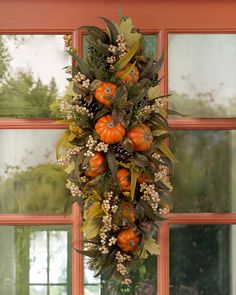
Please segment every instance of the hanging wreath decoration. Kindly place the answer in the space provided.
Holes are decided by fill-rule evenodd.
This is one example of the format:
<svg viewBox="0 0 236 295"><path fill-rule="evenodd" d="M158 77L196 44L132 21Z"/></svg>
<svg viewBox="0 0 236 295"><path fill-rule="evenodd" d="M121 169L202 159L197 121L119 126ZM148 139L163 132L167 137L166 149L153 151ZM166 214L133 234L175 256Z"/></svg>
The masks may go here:
<svg viewBox="0 0 236 295"><path fill-rule="evenodd" d="M160 253L155 234L159 223L169 211L172 205L171 195L172 187L169 181L169 173L175 158L165 142L171 133L166 119L168 111L165 109L167 96L160 96L158 72L163 62L163 53L158 61L145 55L145 43L142 34L134 27L130 18L121 17L119 25L102 16L107 28L106 32L94 26L83 26L87 30L88 52L86 61L77 56L72 49L68 51L74 61L73 66L66 69L67 73L71 73L69 91L72 98L71 102L65 101L61 104L61 110L69 127L58 141L57 148L58 161L65 169L68 175L67 186L71 194L66 203L65 210L74 203L78 203L82 213L82 230L84 234L84 250L80 249L77 251L89 257L89 267L96 272L96 276L102 275L103 279L116 278L120 279L125 286L132 283L128 270L138 261L145 259L150 255ZM71 39L66 36L65 41L71 46Z"/></svg>

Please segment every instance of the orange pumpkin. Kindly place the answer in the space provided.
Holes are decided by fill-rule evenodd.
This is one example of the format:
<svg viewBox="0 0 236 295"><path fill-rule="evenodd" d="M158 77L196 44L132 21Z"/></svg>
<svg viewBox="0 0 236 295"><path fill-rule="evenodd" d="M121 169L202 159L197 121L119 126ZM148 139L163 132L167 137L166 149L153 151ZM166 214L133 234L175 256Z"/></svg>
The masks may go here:
<svg viewBox="0 0 236 295"><path fill-rule="evenodd" d="M149 179L149 177L147 173L140 173L137 178L137 182L140 184L141 184L145 182Z"/></svg>
<svg viewBox="0 0 236 295"><path fill-rule="evenodd" d="M95 152L94 156L91 157L88 163L88 167L86 167L85 174L87 176L95 178L93 177L95 177L106 170L107 168L107 163L105 158L102 153L98 152Z"/></svg>
<svg viewBox="0 0 236 295"><path fill-rule="evenodd" d="M116 94L117 85L110 83L106 82L104 83L103 83L96 89L95 94L95 98L100 102L103 104L110 106L112 105L112 103L109 99Z"/></svg>
<svg viewBox="0 0 236 295"><path fill-rule="evenodd" d="M95 129L100 138L100 140L108 144L113 144L121 141L123 138L125 134L125 129L123 125L119 123L118 124L114 124L112 120L112 116L110 115L106 115L98 119L97 123L95 125Z"/></svg>
<svg viewBox="0 0 236 295"><path fill-rule="evenodd" d="M129 131L127 135L130 139L132 142L134 146L134 150L138 152L142 152L147 151L150 147L153 141L153 137L150 129L149 126L146 125L142 123L141 123L134 128Z"/></svg>
<svg viewBox="0 0 236 295"><path fill-rule="evenodd" d="M116 76L120 77L121 81L125 83L132 84L138 82L139 78L139 71L137 67L135 65L134 67L129 73L128 75L123 76L124 72L128 70L132 67L132 64L128 64L126 67L121 70L116 72Z"/></svg>
<svg viewBox="0 0 236 295"><path fill-rule="evenodd" d="M136 223L135 222L135 210L134 206L130 203L126 201L120 203L117 210L115 214L115 218L114 219L116 224L122 227L124 227L128 225Z"/></svg>
<svg viewBox="0 0 236 295"><path fill-rule="evenodd" d="M117 236L117 245L119 248L125 252L133 251L138 248L139 238L137 234L132 228L127 228L129 229L125 229L119 232Z"/></svg>
<svg viewBox="0 0 236 295"><path fill-rule="evenodd" d="M130 170L129 170L125 168L122 168L117 171L117 176L119 185L122 191L129 191L131 187L131 177Z"/></svg>

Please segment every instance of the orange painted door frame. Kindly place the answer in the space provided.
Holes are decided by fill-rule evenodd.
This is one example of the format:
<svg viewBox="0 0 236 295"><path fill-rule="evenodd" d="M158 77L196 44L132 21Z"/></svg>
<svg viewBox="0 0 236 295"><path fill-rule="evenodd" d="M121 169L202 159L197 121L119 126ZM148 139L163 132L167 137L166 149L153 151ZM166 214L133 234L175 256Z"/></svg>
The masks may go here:
<svg viewBox="0 0 236 295"><path fill-rule="evenodd" d="M165 62L162 71L164 78L162 85L162 90L166 95L168 91L168 33L236 33L236 20L235 16L236 6L236 1L197 0L193 1L181 0L148 0L144 1L124 0L117 1L75 0L0 0L0 34L24 34L28 33L37 34L46 34L74 32L75 42L81 52L81 39L75 28L85 24L101 25L101 21L97 17L102 15L116 20L118 9L122 8L123 14L131 16L136 26L144 30L159 32L159 47L165 51ZM174 224L236 224L236 213L214 214L216 213L178 214L171 213L167 222L162 223L159 234L159 238L161 246L161 254L158 260L158 295L169 295L169 225ZM73 247L79 247L81 238L78 207L74 207L72 215L65 217L61 215L0 215L0 225L35 224L72 224ZM236 119L230 118L228 119L170 119L169 123L173 129L198 130L216 129L223 130L236 129ZM0 129L63 129L64 126L52 125L50 120L44 120L2 119L0 123ZM72 290L72 295L83 295L83 259L74 250L72 262L73 271Z"/></svg>

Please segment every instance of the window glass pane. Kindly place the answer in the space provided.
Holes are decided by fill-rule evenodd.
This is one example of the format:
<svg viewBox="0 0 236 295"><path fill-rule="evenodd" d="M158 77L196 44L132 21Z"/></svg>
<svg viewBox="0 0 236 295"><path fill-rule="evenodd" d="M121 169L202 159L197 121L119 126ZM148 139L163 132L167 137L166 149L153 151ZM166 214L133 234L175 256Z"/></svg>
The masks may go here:
<svg viewBox="0 0 236 295"><path fill-rule="evenodd" d="M50 286L49 290L49 294L52 295L66 295L68 294L66 288L67 287L61 286Z"/></svg>
<svg viewBox="0 0 236 295"><path fill-rule="evenodd" d="M144 36L145 44L145 52L149 57L156 58L157 56L157 47L158 49L157 45L158 37L157 39L158 35L156 34L144 34L146 35L142 35Z"/></svg>
<svg viewBox="0 0 236 295"><path fill-rule="evenodd" d="M30 117L41 118L54 117L56 113L58 98L64 94L65 86L67 82L63 68L71 63L69 56L64 49L64 44L63 35L0 35L0 117Z"/></svg>
<svg viewBox="0 0 236 295"><path fill-rule="evenodd" d="M55 144L62 130L0 130L0 213L63 213L66 193L65 182L65 175L61 168L56 164L55 149Z"/></svg>
<svg viewBox="0 0 236 295"><path fill-rule="evenodd" d="M49 226L0 226L0 259L1 263L0 274L0 295L27 295L30 288L30 294L45 295L47 294L45 287L39 286L45 284L49 284L49 278L51 273L55 272L62 273L66 268L67 278L65 282L65 276L57 279L58 284L66 284L58 289L56 287L55 294L62 295L62 294L71 295L71 226L66 226L53 225ZM63 266L56 264L50 262L50 234L55 236L55 232L58 232L57 247L57 258L55 252L53 256L59 260L63 257L68 257Z"/></svg>
<svg viewBox="0 0 236 295"><path fill-rule="evenodd" d="M67 247L68 249L67 240L67 232L65 231L51 231L49 234L49 263L50 269L49 278L49 282L54 284L59 283L66 283L67 279L67 254ZM67 241L65 242L63 243L60 241Z"/></svg>
<svg viewBox="0 0 236 295"><path fill-rule="evenodd" d="M29 271L30 276L29 280L30 284L47 284L47 262L48 258L47 239L47 232L45 231L38 231L30 234L30 251L29 255L30 259L30 273Z"/></svg>
<svg viewBox="0 0 236 295"><path fill-rule="evenodd" d="M169 78L169 93L173 95L170 100L170 109L178 110L180 112L188 114L193 117L236 117L236 34L169 34L168 70Z"/></svg>
<svg viewBox="0 0 236 295"><path fill-rule="evenodd" d="M176 140L172 140L171 146L179 161L175 166L172 180L174 189L173 192L173 201L174 205L173 212L236 212L236 200L235 196L236 190L235 174L236 168L236 131L221 131L208 130L204 131L179 131L175 132Z"/></svg>
<svg viewBox="0 0 236 295"><path fill-rule="evenodd" d="M235 260L236 258L234 249L236 240L236 225L173 225L170 230L170 283L171 295L175 295L179 294L183 295L206 294L233 295L236 291L235 277L236 273Z"/></svg>
<svg viewBox="0 0 236 295"><path fill-rule="evenodd" d="M45 286L30 286L30 295L47 295L47 287Z"/></svg>
<svg viewBox="0 0 236 295"><path fill-rule="evenodd" d="M86 285L84 289L84 295L100 295L101 293L100 286L98 285Z"/></svg>

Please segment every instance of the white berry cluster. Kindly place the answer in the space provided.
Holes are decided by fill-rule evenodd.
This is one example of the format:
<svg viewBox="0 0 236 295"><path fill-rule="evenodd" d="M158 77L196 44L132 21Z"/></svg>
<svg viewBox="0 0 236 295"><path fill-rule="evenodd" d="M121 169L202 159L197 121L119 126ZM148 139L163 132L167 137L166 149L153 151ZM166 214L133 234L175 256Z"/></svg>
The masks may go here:
<svg viewBox="0 0 236 295"><path fill-rule="evenodd" d="M155 178L155 181L158 181L162 179L167 177L168 173L168 167L167 167L163 165L159 165L158 167L159 171L154 174Z"/></svg>
<svg viewBox="0 0 236 295"><path fill-rule="evenodd" d="M84 198L84 194L83 193L80 189L79 186L78 186L74 183L70 181L68 181L66 186L70 191L72 196L75 197L80 197Z"/></svg>
<svg viewBox="0 0 236 295"><path fill-rule="evenodd" d="M86 183L89 179L87 176L83 176L80 178L82 183Z"/></svg>
<svg viewBox="0 0 236 295"><path fill-rule="evenodd" d="M159 208L158 211L159 214L162 215L168 214L170 211L168 207L163 207L165 208Z"/></svg>
<svg viewBox="0 0 236 295"><path fill-rule="evenodd" d="M73 147L75 148L71 148L66 151L66 153L61 156L58 160L58 164L65 167L69 165L74 157L75 156L77 156L80 152L82 148L83 147Z"/></svg>
<svg viewBox="0 0 236 295"><path fill-rule="evenodd" d="M160 111L158 110L166 108L165 107L165 102L163 98L158 98L158 100L157 98L152 106L154 112L159 113Z"/></svg>
<svg viewBox="0 0 236 295"><path fill-rule="evenodd" d="M123 57L127 52L127 45L125 41L124 35L118 35L116 41L117 46L110 44L112 45L109 45L108 49L112 54L111 56L107 57L107 61L110 65L110 70L112 71L114 70L114 66L113 65L117 60L119 58Z"/></svg>
<svg viewBox="0 0 236 295"><path fill-rule="evenodd" d="M127 51L127 44L126 44L124 35L118 35L116 41L120 55L118 56L121 57L125 55Z"/></svg>
<svg viewBox="0 0 236 295"><path fill-rule="evenodd" d="M118 273L119 272L122 276L126 277L128 274L127 267L125 265L126 262L130 262L132 257L126 254L121 254L120 250L119 252L118 250L117 253L116 252L115 256L117 263L116 268ZM132 282L133 281L129 278L125 278L122 283L122 284L127 285L131 284Z"/></svg>
<svg viewBox="0 0 236 295"><path fill-rule="evenodd" d="M86 147L89 149L84 153L84 157L85 156L91 157L94 156L94 151L93 153L94 147L97 143L97 141L90 135L89 134L88 140L86 144Z"/></svg>
<svg viewBox="0 0 236 295"><path fill-rule="evenodd" d="M152 109L150 105L147 105L138 110L137 114L136 115L137 119L141 120L142 119L147 116L152 112Z"/></svg>
<svg viewBox="0 0 236 295"><path fill-rule="evenodd" d="M61 100L60 107L60 112L64 113L66 117L68 120L72 120L74 118L73 109L71 105L64 100L62 102Z"/></svg>
<svg viewBox="0 0 236 295"><path fill-rule="evenodd" d="M106 254L109 253L109 250L107 246L108 234L107 234L112 228L112 218L111 214L106 214L108 215L104 215L102 219L102 224L103 224L100 230L100 241L102 246L98 249L100 250L102 254Z"/></svg>
<svg viewBox="0 0 236 295"><path fill-rule="evenodd" d="M81 86L82 88L89 89L90 85L90 79L88 79L85 75L80 72L79 72L73 77L73 81L78 82Z"/></svg>
<svg viewBox="0 0 236 295"><path fill-rule="evenodd" d="M89 112L89 111L86 107L82 106L81 106L76 105L72 107L72 110L76 112L76 113L81 115L86 116L91 119L93 119L94 115L94 114Z"/></svg>
<svg viewBox="0 0 236 295"><path fill-rule="evenodd" d="M103 142L99 142L95 148L95 151L107 153L108 151L109 145Z"/></svg>
<svg viewBox="0 0 236 295"><path fill-rule="evenodd" d="M147 201L150 205L154 211L158 208L160 200L159 193L155 190L155 186L152 184L151 184L144 183L140 185L140 191L144 194L141 197L141 199Z"/></svg>
<svg viewBox="0 0 236 295"><path fill-rule="evenodd" d="M157 153L153 153L152 156L154 158L157 160L161 159L160 158L160 154Z"/></svg>
<svg viewBox="0 0 236 295"><path fill-rule="evenodd" d="M65 73L70 74L72 74L72 68L73 67L70 66L66 67L65 72Z"/></svg>

